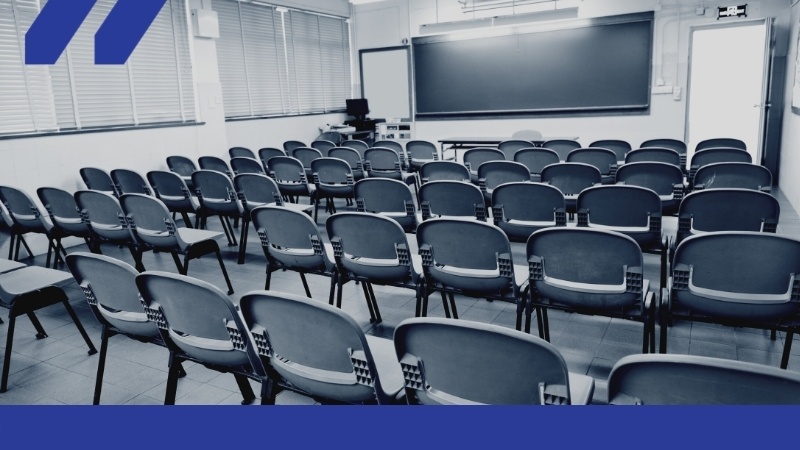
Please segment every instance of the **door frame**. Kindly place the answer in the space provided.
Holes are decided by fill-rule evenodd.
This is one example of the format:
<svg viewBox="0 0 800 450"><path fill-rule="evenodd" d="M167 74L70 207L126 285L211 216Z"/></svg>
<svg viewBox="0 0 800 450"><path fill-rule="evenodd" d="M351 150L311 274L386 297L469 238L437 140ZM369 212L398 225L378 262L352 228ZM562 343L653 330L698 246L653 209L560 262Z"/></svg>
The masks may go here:
<svg viewBox="0 0 800 450"><path fill-rule="evenodd" d="M689 45L687 58L687 80L684 122L684 142L689 143L690 129L690 117L692 66L694 32L702 30L731 28L756 25L761 23L765 24L764 63L762 80L759 121L758 141L753 162L761 165L766 130L767 108L769 108L768 97L769 83L772 54L772 48L774 21L772 17L767 18L747 19L734 22L693 25L689 27ZM695 149L687 149L693 153Z"/></svg>

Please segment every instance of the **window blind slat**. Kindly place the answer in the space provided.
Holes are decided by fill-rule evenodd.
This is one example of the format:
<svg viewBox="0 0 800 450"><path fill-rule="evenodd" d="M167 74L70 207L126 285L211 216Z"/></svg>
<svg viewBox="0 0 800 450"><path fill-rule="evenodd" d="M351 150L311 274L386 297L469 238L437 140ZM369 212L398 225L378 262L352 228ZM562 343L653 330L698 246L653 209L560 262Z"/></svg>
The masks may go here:
<svg viewBox="0 0 800 450"><path fill-rule="evenodd" d="M169 0L139 44L125 66L94 65L94 35L115 4L116 0L98 0L58 61L52 66L24 65L24 36L46 0L0 0L0 86L0 133L36 132L69 129L195 120L195 99L189 45L186 0Z"/></svg>
<svg viewBox="0 0 800 450"><path fill-rule="evenodd" d="M263 4L243 3L232 0L214 0L213 7L218 13L221 37L216 41L226 118L303 114L343 110L350 91L349 44L348 26L345 20L297 10L279 11L273 6Z"/></svg>

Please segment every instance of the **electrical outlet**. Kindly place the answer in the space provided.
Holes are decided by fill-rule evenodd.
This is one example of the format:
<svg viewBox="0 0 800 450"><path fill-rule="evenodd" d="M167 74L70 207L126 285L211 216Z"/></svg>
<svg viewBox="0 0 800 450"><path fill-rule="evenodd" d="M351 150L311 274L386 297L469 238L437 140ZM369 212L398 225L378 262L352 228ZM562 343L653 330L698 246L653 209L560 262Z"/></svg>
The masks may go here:
<svg viewBox="0 0 800 450"><path fill-rule="evenodd" d="M673 92L673 86L671 85L658 85L653 87L652 87L651 91L653 95L657 95L672 94Z"/></svg>
<svg viewBox="0 0 800 450"><path fill-rule="evenodd" d="M681 99L681 89L679 86L675 86L673 89L673 100L678 101L682 100Z"/></svg>

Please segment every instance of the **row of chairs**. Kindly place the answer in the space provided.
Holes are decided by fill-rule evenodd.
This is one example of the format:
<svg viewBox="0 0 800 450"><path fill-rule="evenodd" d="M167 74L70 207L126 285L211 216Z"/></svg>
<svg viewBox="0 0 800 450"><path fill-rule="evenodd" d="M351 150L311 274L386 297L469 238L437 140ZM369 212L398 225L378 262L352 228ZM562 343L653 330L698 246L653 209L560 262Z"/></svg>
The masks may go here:
<svg viewBox="0 0 800 450"><path fill-rule="evenodd" d="M273 207L258 207L252 213L259 232L268 262L268 277L265 288L269 289L269 273L277 268L332 277L329 303L333 304L336 291L336 305L341 306L342 285L348 281L360 281L372 320L376 322L382 320L371 284L393 285L416 291L416 316L427 316L428 296L439 291L446 316L458 318L454 294L508 301L517 304L517 329L521 329L523 313L527 315L526 330L530 329L531 308L527 293L530 274L526 266L514 264L509 241L502 229L488 223L470 220L438 218L425 221L416 230L417 252L413 251L403 230L395 221L382 215L356 212L342 212L331 215L326 222L326 230L331 244L324 243L313 222L302 214ZM528 242L535 236L542 240L556 240L559 233L566 232L570 243L551 247L539 256L555 261L563 256L552 256L546 251L554 251L573 261L586 260L600 248L606 253L605 267L615 267L621 273L631 271L639 273L638 288L632 286L618 301L627 302L634 312L626 311L622 316L644 323L643 347L646 351L654 345L653 325L655 304L647 282L641 283L642 257L640 247L632 238L617 233L589 228L550 228L533 233ZM565 292L556 298L568 297L575 294L565 285ZM617 311L606 311L613 316Z"/></svg>
<svg viewBox="0 0 800 450"><path fill-rule="evenodd" d="M398 358L387 341L366 336L351 317L337 308L293 295L267 291L257 291L246 294L240 300L238 310L227 296L210 284L189 277L159 272L137 273L132 267L111 258L85 253L75 253L67 257L69 268L82 288L92 309L103 328L101 350L95 387L94 404L100 403L105 357L110 336L119 333L141 341L164 345L170 352L165 404L173 404L182 362L193 361L215 370L234 374L243 396L243 404L256 400L247 378L261 382L261 404L271 404L280 390L288 388L330 403L511 403L536 404L541 402L539 392L547 393L547 403L589 403L594 383L590 377L568 374L564 360L552 346L535 338L490 325L451 322L440 319L412 320L399 325L396 335L404 349ZM433 345L426 336L445 332L457 336L477 335L487 348L495 347L496 362L480 361L480 366L489 373L504 370L495 363L508 367L512 354L517 361L515 379L532 378L523 384L503 383L480 375L462 379L459 386L439 359L447 347ZM425 361L424 388L411 383L419 380L422 357ZM468 352L449 355L467 363ZM408 371L413 367L417 374Z"/></svg>
<svg viewBox="0 0 800 450"><path fill-rule="evenodd" d="M177 226L168 209L159 199L143 194L124 194L119 199L108 193L92 190L83 190L72 194L60 189L47 187L39 188L37 193L48 211L47 215L43 214L30 196L22 190L6 186L0 186L0 199L6 206L12 219L12 236L17 235L20 240L24 233L33 232L45 234L49 242L47 266L49 266L50 251L55 250L57 262L66 252L61 244L61 239L68 236L83 237L91 251L101 253L101 244L123 245L129 248L138 271L143 271L142 257L143 251L154 250L164 251L171 254L179 271L186 274L190 260L212 253L216 255L230 293L234 291L224 265L216 239L222 233ZM182 263L178 255L183 255Z"/></svg>
<svg viewBox="0 0 800 450"><path fill-rule="evenodd" d="M647 140L641 143L638 149L646 149L655 148L672 150L680 155L680 167L686 167L687 144L678 139L659 138ZM635 149L628 141L616 139L595 140L588 146L609 149L616 155L619 162L626 161L627 154ZM584 147L576 140L558 139L545 141L540 146L556 151L562 161L566 161L566 157L571 150ZM695 152L716 147L728 147L746 150L746 144L739 139L727 138L713 138L700 141L695 148ZM511 140L499 143L498 148L502 150L508 160L513 160L514 153L520 149L529 147L533 145L525 146L526 140Z"/></svg>
<svg viewBox="0 0 800 450"><path fill-rule="evenodd" d="M575 198L582 190L597 184L610 184L595 166L584 163L553 163L536 169L538 173L528 174L522 164L508 161L489 161L481 164L474 177L467 168L455 162L440 161L424 164L419 173L420 183L437 180L477 181L487 200L491 197L491 191L502 183L517 181L541 181L559 188L567 196L569 212L575 212ZM616 170L613 178L613 182L649 188L656 192L662 200L664 215L672 215L676 213L681 200L688 191L681 171L676 166L658 162L637 162L623 165ZM740 188L759 190L768 192L772 181L770 172L762 166L745 163L717 163L706 166L699 170L697 179L702 182L697 185L695 189Z"/></svg>
<svg viewBox="0 0 800 450"><path fill-rule="evenodd" d="M371 147L380 147L393 148L404 160L404 167L415 172L424 162L443 159L433 143L422 140L412 140L403 145L390 140L382 140L374 143ZM674 139L651 139L642 143L638 148L652 150L633 155L631 162L642 160L653 160L673 163L685 168L687 148L685 142ZM356 140L326 139L322 136L308 145L300 141L291 140L283 143L283 150L286 155L290 155L295 148L313 148L319 150L324 157L330 149L339 146L353 148L362 155L369 147L365 142ZM628 161L627 154L633 150L631 144L625 141L616 139L605 139L592 142L588 147L604 148L614 153L618 162ZM523 139L513 138L499 144L497 149L503 153L503 159L514 161L517 151L534 147L533 142ZM553 150L559 157L559 161L566 161L568 153L583 146L576 141L560 139L543 142L541 146ZM716 138L703 140L696 147L695 152L716 147L726 147L746 150L746 144L741 140L729 138ZM230 157L244 157L256 159L256 153L244 147L234 147L228 150ZM261 161L267 161L260 155L264 149L258 151ZM676 152L678 156L677 162L671 152ZM643 156L649 152L650 156Z"/></svg>
<svg viewBox="0 0 800 450"><path fill-rule="evenodd" d="M592 399L594 381L589 377L569 373L559 351L542 340L498 326L440 319L408 319L396 329L394 352L379 338L366 337L350 316L325 304L275 292L253 292L243 297L239 314L226 295L211 285L188 277L152 272L141 274L120 260L87 253L73 253L66 260L103 330L93 402L99 405L109 338L116 334L167 347L170 352L165 403L173 403L183 361L190 360L235 376L247 404L256 399L246 378L261 381L261 403L272 403L280 389L293 389L327 402L455 404L586 404ZM799 375L759 365L692 356L662 355L627 355L613 367L609 380L608 402L612 404L702 404L709 403L758 404L797 403ZM15 319L24 313L30 317L41 338L47 337L33 311L62 301L80 330L92 354L97 353L59 286L73 281L70 276L61 272L0 260L0 302L11 310L0 393L6 391Z"/></svg>
<svg viewBox="0 0 800 450"><path fill-rule="evenodd" d="M96 378L94 403L99 405L108 337L119 334L166 347L170 351L165 404L174 404L183 361L194 361L208 368L234 374L246 404L256 400L247 378L261 382L260 403L270 405L281 390L291 389L326 403L495 404L588 404L593 397L594 379L569 372L559 351L543 340L499 326L437 318L406 319L395 329L393 346L384 340L365 336L353 319L338 309L319 302L280 292L256 291L243 295L238 311L229 298L212 285L189 277L159 272L137 273L133 268L111 258L79 252L67 257L68 264L103 329L100 361ZM609 375L607 400L611 404L796 404L799 400L800 375L756 364L687 355L630 355L617 362Z"/></svg>
<svg viewBox="0 0 800 450"><path fill-rule="evenodd" d="M603 183L610 183L614 181L615 172L623 165L639 162L658 162L672 165L684 169L679 163L679 155L672 150L664 148L644 148L631 151L622 162L618 161L612 151L600 147L578 148L573 150L563 159L554 151L549 148L522 148L516 153L513 160L526 166L534 179L539 178L544 167L561 162L576 162L592 165L600 171ZM718 163L743 163L752 164L752 156L744 150L732 148L710 148L698 152L693 155L690 167L688 180L690 185L701 184L709 180L709 175L700 178L700 182L694 182L695 174L708 165ZM464 164L470 169L472 182L478 181L477 168L483 163L491 161L505 161L501 151L493 148L473 148L464 153ZM771 173L763 167L758 176L763 189L769 189L772 181Z"/></svg>

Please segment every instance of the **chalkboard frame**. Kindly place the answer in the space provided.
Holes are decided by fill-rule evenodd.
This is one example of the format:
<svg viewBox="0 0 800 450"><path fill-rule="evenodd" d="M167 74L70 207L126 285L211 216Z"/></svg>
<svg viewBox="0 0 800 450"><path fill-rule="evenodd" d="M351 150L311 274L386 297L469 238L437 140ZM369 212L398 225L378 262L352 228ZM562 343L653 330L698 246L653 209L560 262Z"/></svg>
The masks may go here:
<svg viewBox="0 0 800 450"><path fill-rule="evenodd" d="M510 27L471 30L463 32L417 37L412 39L412 71L414 75L414 117L419 120L440 120L531 116L580 116L649 114L652 93L651 91L653 64L654 16L653 12L638 13L587 19L579 19ZM646 61L646 69L639 79L643 90L638 92L644 103L595 106L554 108L550 107L543 108L534 106L526 108L436 111L432 112L419 110L421 90L418 69L418 50L421 45L495 37L525 35L555 31L633 23L634 22L648 22L649 38L646 48L647 56L639 61Z"/></svg>

